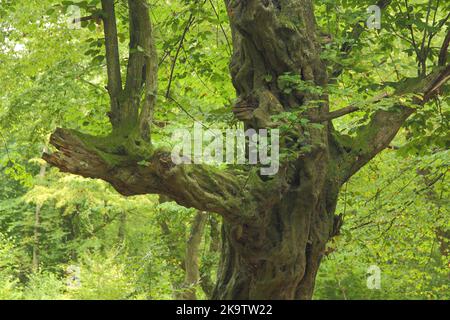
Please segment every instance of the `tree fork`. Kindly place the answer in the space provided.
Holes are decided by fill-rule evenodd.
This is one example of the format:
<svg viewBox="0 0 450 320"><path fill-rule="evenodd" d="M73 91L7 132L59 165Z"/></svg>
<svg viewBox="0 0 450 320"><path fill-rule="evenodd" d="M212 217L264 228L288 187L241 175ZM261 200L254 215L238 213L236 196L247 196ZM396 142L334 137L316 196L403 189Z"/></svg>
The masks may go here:
<svg viewBox="0 0 450 320"><path fill-rule="evenodd" d="M109 115L113 128L113 133L120 135L128 135L138 130L138 138L150 144L150 132L157 92L157 80L158 68L156 47L154 41L153 29L150 19L148 5L144 0L128 0L129 10L130 34L129 56L124 89L122 85L122 77L120 69L120 60L117 31L114 0L102 0L104 28L108 77L108 91L110 96L111 108Z"/></svg>

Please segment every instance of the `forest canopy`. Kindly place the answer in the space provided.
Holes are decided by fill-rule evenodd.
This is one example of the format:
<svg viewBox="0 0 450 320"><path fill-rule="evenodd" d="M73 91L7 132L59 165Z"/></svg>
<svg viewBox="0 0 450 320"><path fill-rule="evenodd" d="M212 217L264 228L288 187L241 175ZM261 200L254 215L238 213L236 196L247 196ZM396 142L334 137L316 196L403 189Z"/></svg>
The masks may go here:
<svg viewBox="0 0 450 320"><path fill-rule="evenodd" d="M450 252L449 155L450 2L438 0L73 0L0 0L0 300L108 299L112 300L215 299L450 299ZM265 150L277 164L276 171L264 176L264 163L190 162L191 153L181 155L185 162L173 163L177 132L193 132L200 129L206 145L219 136L222 146L229 131L268 132L269 147L260 136L256 148ZM187 143L195 158L197 150L190 134ZM246 150L241 157L249 161L253 151ZM214 159L226 156L215 151Z"/></svg>

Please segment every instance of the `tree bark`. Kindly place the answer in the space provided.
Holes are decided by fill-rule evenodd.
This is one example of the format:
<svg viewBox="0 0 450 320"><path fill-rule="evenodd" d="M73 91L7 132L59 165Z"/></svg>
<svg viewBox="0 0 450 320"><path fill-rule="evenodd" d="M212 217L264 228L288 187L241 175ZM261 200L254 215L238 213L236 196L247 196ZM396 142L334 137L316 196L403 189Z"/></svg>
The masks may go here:
<svg viewBox="0 0 450 320"><path fill-rule="evenodd" d="M327 67L321 59L312 0L225 0L232 32L234 51L229 71L238 97L232 112L250 129L277 128L282 120L275 121L272 116L285 112L301 111L306 122L320 122L322 126L310 126L300 123L294 125L295 133L287 133L280 149L296 153L295 159L283 160L278 174L272 177L265 177L245 168L219 169L203 165L189 166L172 164L169 150L154 149L149 136L151 115L155 104L156 80L156 55L147 3L142 0L130 1L130 54L125 87L121 92L117 111L112 103L113 133L107 137L92 137L71 130L59 129L52 135L51 142L59 152L43 155L46 160L63 171L108 181L119 193L127 196L154 193L166 196L184 206L217 213L223 217L222 240L222 258L213 297L217 299L311 299L313 292L315 279L327 242L339 232L341 222L335 212L339 191L343 184L389 144L414 110L397 101L392 103L391 109L374 111L367 125L358 129L354 137L340 135L333 127L332 120L355 110L351 108L338 112L330 112L328 94L302 88L286 91L279 82L280 76L293 75L303 82L326 91L328 80ZM418 105L425 103L437 94L450 77L450 65L440 67L425 78L411 79L414 84L400 87L392 98L403 97ZM112 49L109 56L109 82L116 81L114 88L120 88L114 66L117 55ZM411 93L423 95L422 99L409 97ZM379 1L387 6L391 1ZM370 104L380 102L376 97ZM442 51L449 47L444 43ZM143 87L144 97L139 95ZM101 1L110 5L112 1ZM351 46L345 53L350 54Z"/></svg>
<svg viewBox="0 0 450 320"><path fill-rule="evenodd" d="M218 281L213 295L214 299L227 300L231 299L252 300L274 300L311 299L313 293L316 275L327 243L333 232L333 215L326 212L323 200L317 200L313 205L308 201L298 201L294 192L290 199L285 199L282 206L271 211L271 218L277 220L269 227L254 233L251 240L245 233L249 231L238 230L227 224L223 226L223 239L222 258L218 276Z"/></svg>
<svg viewBox="0 0 450 320"><path fill-rule="evenodd" d="M185 275L184 280L182 284L175 282L172 284L175 292L174 297L181 300L197 300L197 292L196 287L199 283L204 290L203 280L200 275L200 261L199 252L202 238L207 220L207 214L203 212L197 212L191 222L191 228L188 239L185 244L184 255L180 254L180 249L177 245L178 240L185 237L178 232L174 232L164 220L160 222L161 231L166 238L167 245L172 259L177 260L180 267L183 271ZM160 203L168 202L171 200L160 195ZM209 294L206 290L204 294L208 295Z"/></svg>

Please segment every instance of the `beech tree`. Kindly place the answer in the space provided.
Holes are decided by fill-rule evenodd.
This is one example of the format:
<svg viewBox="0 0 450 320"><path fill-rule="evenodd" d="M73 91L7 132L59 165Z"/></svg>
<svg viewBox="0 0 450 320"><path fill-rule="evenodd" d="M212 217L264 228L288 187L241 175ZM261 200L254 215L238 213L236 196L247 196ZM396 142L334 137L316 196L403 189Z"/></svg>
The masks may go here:
<svg viewBox="0 0 450 320"><path fill-rule="evenodd" d="M331 105L327 89L340 81L345 65L328 61L322 57L323 36L317 26L313 0L225 0L232 36L233 56L229 67L237 98L231 111L248 129L280 128L286 122L281 115L287 112L300 114L302 118L281 138L283 150L296 151L294 156L282 158L280 170L274 177L264 177L244 166L224 169L206 165L176 165L172 163L170 150L154 147L152 143L153 114L158 107L158 59L149 5L146 0L129 0L129 56L126 72L121 72L114 0L101 0L104 27L110 109L109 115L113 130L108 136L92 136L68 129L57 129L49 141L58 151L44 154L44 160L62 171L106 181L124 196L160 194L183 206L216 213L223 217L221 259L213 299L311 299L313 292L315 279L328 242L339 232L342 221L335 211L339 193L344 184L379 153L387 148L410 116L443 92L450 75L450 66L447 62L450 34L447 30L437 54L433 59L426 44L431 34L442 30L425 33L423 41L412 36L410 42L419 66L417 78L404 78L364 103L336 110ZM353 135L341 134L333 125L333 120L361 110L369 110L364 125L355 126ZM352 40L341 45L341 58L350 56L355 43L367 29L359 20L350 33ZM401 1L379 0L377 6L384 10ZM307 142L307 149L298 141Z"/></svg>

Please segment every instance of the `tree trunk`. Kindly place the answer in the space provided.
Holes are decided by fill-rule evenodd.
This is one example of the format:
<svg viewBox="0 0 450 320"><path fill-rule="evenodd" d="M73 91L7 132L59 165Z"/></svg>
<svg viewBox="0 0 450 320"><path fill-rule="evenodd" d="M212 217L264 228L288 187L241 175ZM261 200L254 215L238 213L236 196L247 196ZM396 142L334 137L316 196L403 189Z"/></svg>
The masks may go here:
<svg viewBox="0 0 450 320"><path fill-rule="evenodd" d="M306 180L303 185L289 192L280 202L267 212L259 212L260 216L266 216L264 223L258 227L247 225L237 227L225 222L222 231L223 242L222 247L222 256L218 276L218 280L213 297L217 299L308 299L312 297L317 271L329 239L336 234L338 226L335 222L334 214L337 197L337 193L325 185L321 193L316 193L315 188L310 185L310 181Z"/></svg>
<svg viewBox="0 0 450 320"><path fill-rule="evenodd" d="M310 144L313 151L303 155L287 170L286 192L262 211L251 213L258 219L252 224L235 225L225 222L223 229L222 261L214 295L215 299L311 299L313 291L315 277L328 240L333 235L334 214L337 198L337 185L329 179L328 171L330 167L329 137L325 131L298 127L298 135L292 138L296 140L304 139L304 145ZM287 74L298 75L300 81L309 82L314 86L325 86L327 81L325 67L320 58L320 47L316 39L315 21L312 2L308 0L298 1L251 1L226 1L233 33L234 53L231 65L231 72L238 96L234 111L238 118L249 127L256 129L279 127L279 123L272 123L271 116L278 113L298 111L300 107L312 100L328 100L323 96L315 96L309 92L300 90L286 91L279 85L279 78ZM308 117L319 117L329 111L326 102L309 109ZM308 130L311 140L301 135ZM280 147L294 149L286 143Z"/></svg>
<svg viewBox="0 0 450 320"><path fill-rule="evenodd" d="M321 59L321 47L318 41L312 0L225 0L232 32L234 49L230 70L237 97L233 112L246 128L265 129L286 127L286 120L273 118L286 112L297 118L288 125L290 132L281 132L280 151L290 155L281 160L279 173L271 177L262 176L246 167L220 169L205 165L173 164L169 150L155 149L151 142L151 123L155 105L157 84L157 58L146 0L129 0L130 48L143 50L130 50L125 86L123 90L117 50L117 34L113 0L103 0L108 72L108 88L111 98L111 113L112 133L106 137L93 137L71 130L57 129L50 141L59 151L43 158L63 171L108 181L117 191L126 196L156 193L168 197L181 205L219 214L223 217L222 259L213 297L217 299L310 299L313 293L315 278L328 240L338 233L341 223L335 212L339 190L344 183L374 157L388 146L414 109L394 99L389 110L385 106L372 113L366 125L357 128L353 137L342 135L333 128L332 120L360 109L353 106L331 112L327 93L328 79L327 67ZM414 80L413 86L405 82L390 96L386 94L365 103L369 107L387 97L408 99L409 103L422 105L438 94L450 77L450 66L442 59L440 66L426 77ZM445 57L449 45L444 43L440 56ZM379 0L380 7L386 7L391 1ZM347 56L352 48L344 46L344 52Z"/></svg>
<svg viewBox="0 0 450 320"><path fill-rule="evenodd" d="M33 272L38 272L39 270L40 259L39 238L40 221L40 217L42 206L41 204L37 204L35 210L34 233L33 253L32 258L32 268ZM40 171L38 177L39 180L42 180L45 176L47 168L47 163L43 163L40 167ZM47 147L44 147L43 151L44 153L48 151Z"/></svg>
<svg viewBox="0 0 450 320"><path fill-rule="evenodd" d="M183 291L181 295L181 299L186 300L197 300L196 287L200 282L199 259L199 251L207 216L204 212L198 212L194 218L192 223L190 235L186 245L186 250L184 262L185 266L185 280L183 286Z"/></svg>
<svg viewBox="0 0 450 320"><path fill-rule="evenodd" d="M127 215L126 211L123 211L119 216L119 220L118 239L120 244L123 244L126 238L126 233L127 219Z"/></svg>

